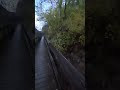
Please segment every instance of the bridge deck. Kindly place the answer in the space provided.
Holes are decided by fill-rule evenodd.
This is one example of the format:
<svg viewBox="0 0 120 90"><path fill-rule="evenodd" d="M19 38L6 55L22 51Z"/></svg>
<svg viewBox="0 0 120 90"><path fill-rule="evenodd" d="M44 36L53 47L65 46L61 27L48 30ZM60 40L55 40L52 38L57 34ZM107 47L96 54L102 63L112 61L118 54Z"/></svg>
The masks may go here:
<svg viewBox="0 0 120 90"><path fill-rule="evenodd" d="M44 41L44 37L43 36L37 47L36 48L35 55L36 53L35 58L35 90L56 90L56 84L53 73L50 62L49 57L47 50L46 45Z"/></svg>
<svg viewBox="0 0 120 90"><path fill-rule="evenodd" d="M12 37L9 37L2 41L1 40L0 47L0 90L32 90L32 61L28 53L28 50L25 44L24 37L22 32L20 28L20 26L17 26L16 30L13 35Z"/></svg>

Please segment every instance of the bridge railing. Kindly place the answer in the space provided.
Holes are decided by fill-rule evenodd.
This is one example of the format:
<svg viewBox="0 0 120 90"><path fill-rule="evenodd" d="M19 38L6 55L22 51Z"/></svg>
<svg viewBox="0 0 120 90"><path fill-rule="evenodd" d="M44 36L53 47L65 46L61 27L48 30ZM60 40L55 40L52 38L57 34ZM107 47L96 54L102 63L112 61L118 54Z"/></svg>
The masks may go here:
<svg viewBox="0 0 120 90"><path fill-rule="evenodd" d="M34 57L34 41L32 41L32 40L25 29L24 25L20 24L22 25L22 29L21 27L23 34L26 46L28 49L29 53L31 57Z"/></svg>
<svg viewBox="0 0 120 90"><path fill-rule="evenodd" d="M50 44L46 38L45 39L45 40L49 49L49 51L53 59L52 62L53 63L56 65L52 68L56 68L57 70L57 76L56 74L59 83L61 87L61 90L85 90L85 77L79 72L77 70L62 54L54 47L53 47L51 43Z"/></svg>

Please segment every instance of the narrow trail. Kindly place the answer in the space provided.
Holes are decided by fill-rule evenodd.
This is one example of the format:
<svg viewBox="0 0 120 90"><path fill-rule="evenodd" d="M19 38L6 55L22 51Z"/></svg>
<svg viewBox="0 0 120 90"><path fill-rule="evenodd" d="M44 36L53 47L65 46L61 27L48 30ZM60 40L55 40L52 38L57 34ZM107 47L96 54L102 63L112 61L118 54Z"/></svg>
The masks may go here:
<svg viewBox="0 0 120 90"><path fill-rule="evenodd" d="M50 62L50 60L47 49L44 39L44 37L42 37L40 42L38 44L36 48L35 53L36 54L35 57L35 90L56 90L56 81L55 81L52 69Z"/></svg>

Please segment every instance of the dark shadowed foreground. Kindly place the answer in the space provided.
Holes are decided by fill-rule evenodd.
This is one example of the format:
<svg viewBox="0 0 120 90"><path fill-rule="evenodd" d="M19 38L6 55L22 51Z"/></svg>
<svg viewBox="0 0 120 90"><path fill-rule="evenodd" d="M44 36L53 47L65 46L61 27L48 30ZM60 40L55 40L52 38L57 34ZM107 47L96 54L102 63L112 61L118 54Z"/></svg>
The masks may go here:
<svg viewBox="0 0 120 90"><path fill-rule="evenodd" d="M32 61L29 54L28 49L25 43L25 39L23 35L23 32L20 25L19 24L16 28L16 29L13 35L7 38L0 43L0 90L32 90Z"/></svg>

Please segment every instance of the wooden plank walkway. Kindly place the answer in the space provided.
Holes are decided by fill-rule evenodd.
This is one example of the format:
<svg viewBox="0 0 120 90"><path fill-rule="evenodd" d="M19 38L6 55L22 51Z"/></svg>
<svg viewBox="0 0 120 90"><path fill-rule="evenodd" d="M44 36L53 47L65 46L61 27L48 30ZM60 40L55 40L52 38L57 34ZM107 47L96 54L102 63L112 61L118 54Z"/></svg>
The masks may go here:
<svg viewBox="0 0 120 90"><path fill-rule="evenodd" d="M35 90L58 90L56 89L57 87L56 82L54 76L52 68L50 63L50 59L48 53L44 39L44 38L43 36L41 40L36 47L35 54L36 54L35 57Z"/></svg>

